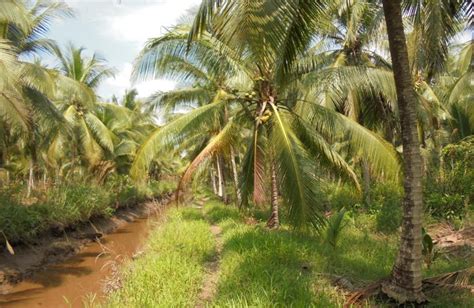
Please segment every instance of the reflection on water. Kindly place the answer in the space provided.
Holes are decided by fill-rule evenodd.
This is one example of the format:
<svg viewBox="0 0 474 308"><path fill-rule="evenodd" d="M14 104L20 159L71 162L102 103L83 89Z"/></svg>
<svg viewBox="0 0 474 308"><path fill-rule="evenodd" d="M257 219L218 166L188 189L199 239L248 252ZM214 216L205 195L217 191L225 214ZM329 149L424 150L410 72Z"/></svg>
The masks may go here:
<svg viewBox="0 0 474 308"><path fill-rule="evenodd" d="M5 295L0 295L0 307L82 307L85 296L96 294L96 298L103 297L103 281L111 272L110 263L119 260L123 260L132 256L140 246L146 236L149 225L149 219L138 219L104 237L98 242L90 243L78 254L59 264L49 266L44 270L40 271L14 287Z"/></svg>

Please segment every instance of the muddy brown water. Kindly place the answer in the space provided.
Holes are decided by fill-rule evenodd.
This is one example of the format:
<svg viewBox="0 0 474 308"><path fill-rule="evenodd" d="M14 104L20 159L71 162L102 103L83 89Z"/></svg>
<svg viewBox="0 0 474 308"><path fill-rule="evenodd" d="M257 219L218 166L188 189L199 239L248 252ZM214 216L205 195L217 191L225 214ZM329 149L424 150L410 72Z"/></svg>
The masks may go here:
<svg viewBox="0 0 474 308"><path fill-rule="evenodd" d="M11 288L6 294L0 295L0 307L82 307L93 298L95 303L104 298L103 286L106 279L112 274L113 268L112 264L121 264L124 260L129 259L141 248L148 234L149 228L153 218L140 218L123 226L101 238L99 242L92 242L88 244L76 255L63 262L49 266Z"/></svg>

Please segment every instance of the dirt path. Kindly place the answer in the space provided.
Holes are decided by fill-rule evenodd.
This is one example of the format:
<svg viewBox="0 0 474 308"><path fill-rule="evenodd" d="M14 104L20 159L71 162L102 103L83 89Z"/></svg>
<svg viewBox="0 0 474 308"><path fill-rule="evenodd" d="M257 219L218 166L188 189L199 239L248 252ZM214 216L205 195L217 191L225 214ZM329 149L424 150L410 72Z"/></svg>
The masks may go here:
<svg viewBox="0 0 474 308"><path fill-rule="evenodd" d="M197 308L206 307L212 300L214 298L217 291L217 283L219 278L220 270L220 262L222 250L222 235L221 237L222 230L218 225L212 224L210 230L213 235L215 239L216 245L216 253L211 261L210 261L205 265L206 269L206 273L204 278L202 287L201 287L195 307ZM202 211L204 202L200 202L200 207Z"/></svg>

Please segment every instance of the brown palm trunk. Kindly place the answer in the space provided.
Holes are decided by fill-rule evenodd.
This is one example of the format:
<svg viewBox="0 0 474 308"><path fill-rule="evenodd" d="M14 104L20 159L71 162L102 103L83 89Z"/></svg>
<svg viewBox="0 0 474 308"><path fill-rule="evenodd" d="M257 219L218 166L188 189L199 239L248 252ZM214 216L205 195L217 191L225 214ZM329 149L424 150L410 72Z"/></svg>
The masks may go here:
<svg viewBox="0 0 474 308"><path fill-rule="evenodd" d="M48 178L47 174L47 170L45 167L43 174L43 187L46 189Z"/></svg>
<svg viewBox="0 0 474 308"><path fill-rule="evenodd" d="M422 175L422 162L420 152L420 145L417 133L416 106L416 99L409 68L408 55L402 20L400 0L383 0L383 6L386 22L397 94L401 125L404 163L404 184L405 194L403 202L403 217L401 239L398 255L389 281L383 284L382 289L387 295L401 303L408 302L422 302L426 300L422 290L422 243L421 239L422 233L422 213L423 209L421 179Z"/></svg>
<svg viewBox="0 0 474 308"><path fill-rule="evenodd" d="M279 217L278 190L278 186L276 172L275 162L273 160L271 163L271 215L268 221L267 222L267 227L271 229L278 229L280 224L279 221Z"/></svg>
<svg viewBox="0 0 474 308"><path fill-rule="evenodd" d="M236 200L237 206L240 206L242 202L241 193L239 185L239 181L237 167L235 159L235 154L233 146L230 146L230 148L231 162L233 175L234 185L236 196Z"/></svg>
<svg viewBox="0 0 474 308"><path fill-rule="evenodd" d="M7 168L6 170L6 185L7 187L10 183L10 172ZM9 165L8 167L9 164L9 160L7 158L5 161L5 167L6 165L8 169Z"/></svg>

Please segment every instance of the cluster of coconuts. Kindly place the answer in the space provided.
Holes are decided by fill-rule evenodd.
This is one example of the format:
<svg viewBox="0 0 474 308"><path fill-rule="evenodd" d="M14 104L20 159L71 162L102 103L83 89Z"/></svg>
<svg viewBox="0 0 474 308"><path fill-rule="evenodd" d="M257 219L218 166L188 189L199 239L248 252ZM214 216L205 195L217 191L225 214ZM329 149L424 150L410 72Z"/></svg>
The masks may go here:
<svg viewBox="0 0 474 308"><path fill-rule="evenodd" d="M262 115L263 116L258 117L259 121L263 124L267 122L270 117L272 116L272 112L268 109L266 109Z"/></svg>
<svg viewBox="0 0 474 308"><path fill-rule="evenodd" d="M249 100L255 97L256 97L257 93L254 91L250 92L248 92L244 94L244 97Z"/></svg>

